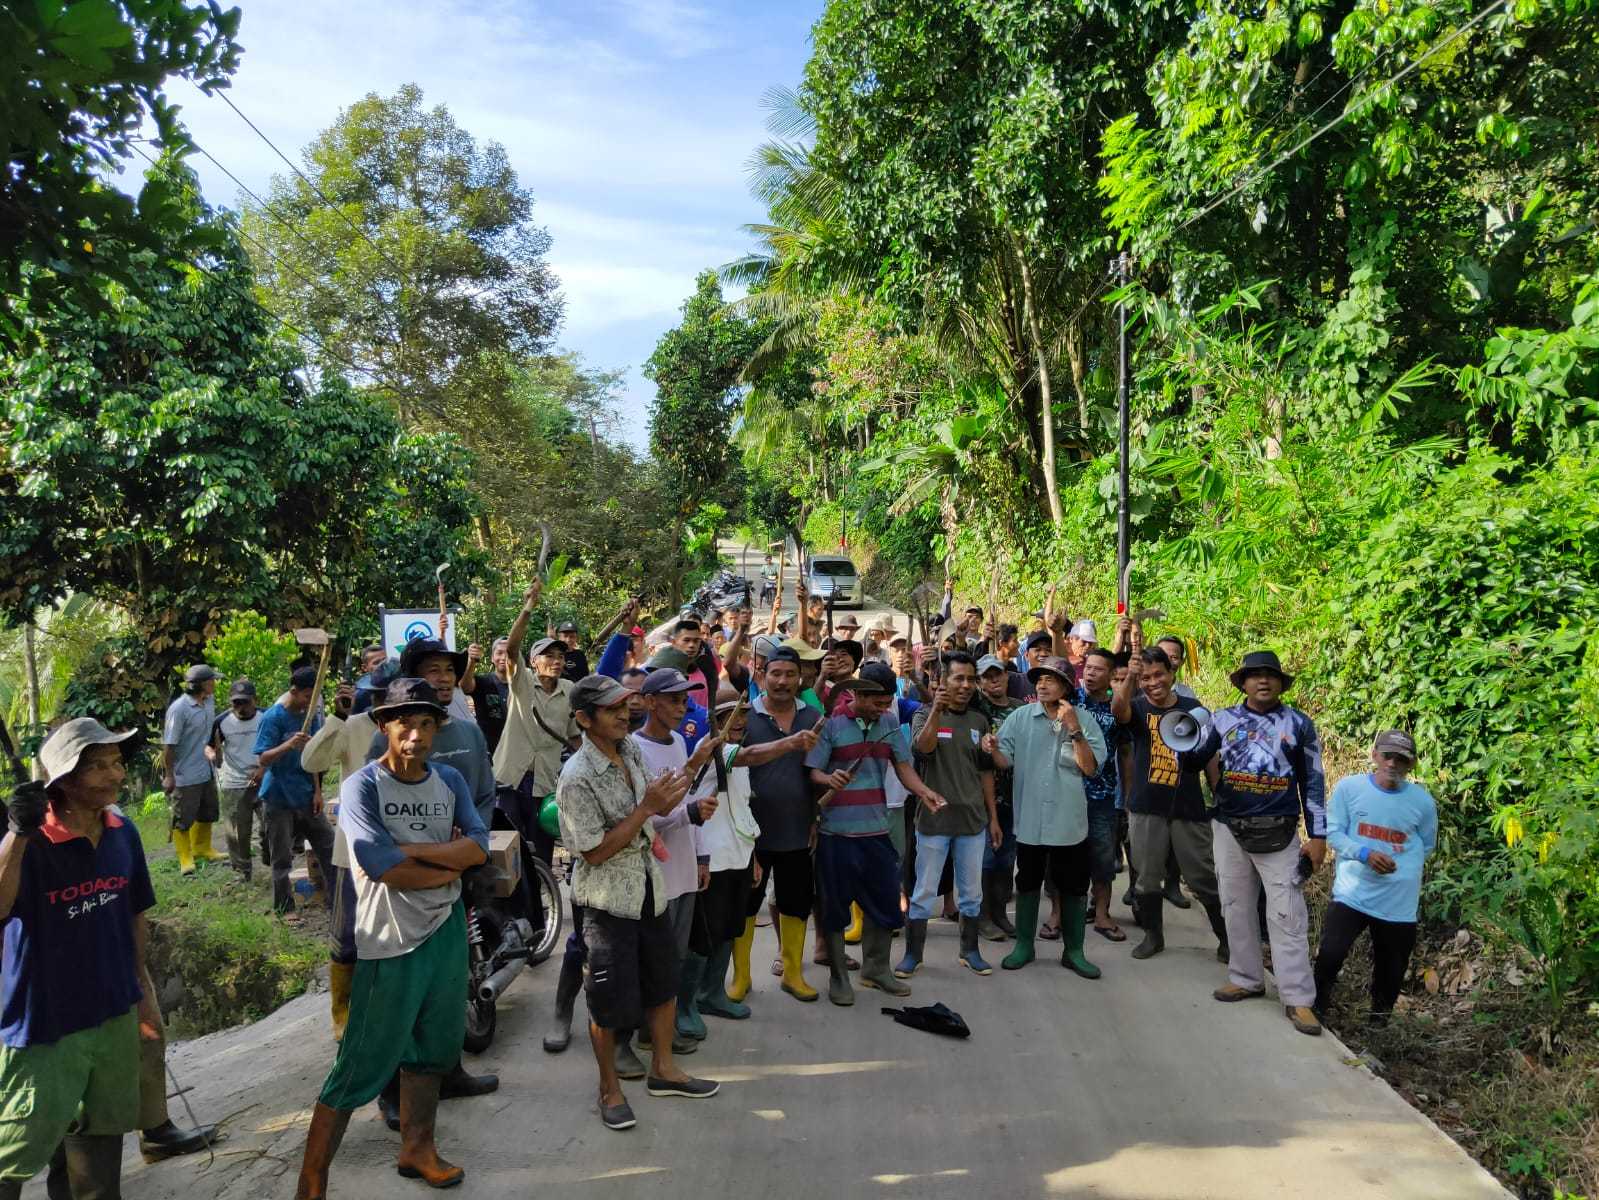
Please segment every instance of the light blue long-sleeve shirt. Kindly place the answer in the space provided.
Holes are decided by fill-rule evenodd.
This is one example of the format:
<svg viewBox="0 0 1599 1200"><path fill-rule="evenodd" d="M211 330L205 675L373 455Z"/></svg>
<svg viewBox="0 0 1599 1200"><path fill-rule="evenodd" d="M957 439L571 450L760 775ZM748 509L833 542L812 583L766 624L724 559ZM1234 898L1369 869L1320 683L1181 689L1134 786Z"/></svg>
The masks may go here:
<svg viewBox="0 0 1599 1200"><path fill-rule="evenodd" d="M1435 802L1426 789L1409 780L1395 793L1380 788L1369 773L1343 778L1334 788L1329 806L1327 840L1339 858L1331 898L1380 920L1413 923L1417 918L1424 861L1437 845L1437 819ZM1396 870L1384 876L1366 862L1372 851L1380 851L1393 859Z"/></svg>

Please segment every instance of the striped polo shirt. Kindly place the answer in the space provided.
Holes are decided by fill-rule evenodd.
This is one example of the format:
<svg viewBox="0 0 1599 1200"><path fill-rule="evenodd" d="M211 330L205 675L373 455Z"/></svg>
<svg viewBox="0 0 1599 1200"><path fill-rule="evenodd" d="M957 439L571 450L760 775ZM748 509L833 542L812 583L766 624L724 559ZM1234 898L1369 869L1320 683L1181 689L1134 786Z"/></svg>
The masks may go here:
<svg viewBox="0 0 1599 1200"><path fill-rule="evenodd" d="M912 761L910 747L896 714L890 711L869 726L855 717L839 715L828 718L821 726L818 742L806 757L806 767L830 772L855 768L849 786L837 794L821 814L820 833L838 836L863 837L886 835L890 826L885 783L896 762L908 764Z"/></svg>

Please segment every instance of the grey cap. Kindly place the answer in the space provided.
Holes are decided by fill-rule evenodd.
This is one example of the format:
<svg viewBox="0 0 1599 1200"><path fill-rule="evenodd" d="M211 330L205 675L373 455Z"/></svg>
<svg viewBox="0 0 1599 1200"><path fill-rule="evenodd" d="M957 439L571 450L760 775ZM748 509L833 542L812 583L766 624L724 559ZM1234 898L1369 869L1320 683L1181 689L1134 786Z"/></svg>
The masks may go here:
<svg viewBox="0 0 1599 1200"><path fill-rule="evenodd" d="M1070 635L1084 641L1098 643L1099 639L1095 623L1090 619L1083 619L1075 623L1070 630Z"/></svg>
<svg viewBox="0 0 1599 1200"><path fill-rule="evenodd" d="M67 722L52 732L39 749L38 760L45 772L47 785L53 784L75 770L84 751L93 746L120 743L133 736L134 731L114 732L107 730L97 719L83 716Z"/></svg>
<svg viewBox="0 0 1599 1200"><path fill-rule="evenodd" d="M980 677L992 669L1003 671L1007 669L1005 663L999 658L992 654L986 654L977 662L977 673Z"/></svg>
<svg viewBox="0 0 1599 1200"><path fill-rule="evenodd" d="M535 642L528 652L529 661L539 657L548 651L555 651L564 657L568 649L565 643L553 637L544 637Z"/></svg>
<svg viewBox="0 0 1599 1200"><path fill-rule="evenodd" d="M217 678L217 673L209 664L195 664L188 668L184 676L184 683L196 683L211 680Z"/></svg>
<svg viewBox="0 0 1599 1200"><path fill-rule="evenodd" d="M1374 742L1374 751L1379 754L1389 753L1403 756L1413 763L1417 761L1417 750L1413 738L1408 734L1399 730L1387 730L1378 734Z"/></svg>
<svg viewBox="0 0 1599 1200"><path fill-rule="evenodd" d="M769 634L763 634L756 637L753 641L753 653L758 656L769 659L772 655L781 645L781 639Z"/></svg>
<svg viewBox="0 0 1599 1200"><path fill-rule="evenodd" d="M682 672L670 667L658 667L649 672L640 690L642 695L656 695L685 693L695 686Z"/></svg>
<svg viewBox="0 0 1599 1200"><path fill-rule="evenodd" d="M596 708L607 708L626 699L631 693L617 681L607 676L592 674L581 679L573 688L569 697L570 708L575 712Z"/></svg>

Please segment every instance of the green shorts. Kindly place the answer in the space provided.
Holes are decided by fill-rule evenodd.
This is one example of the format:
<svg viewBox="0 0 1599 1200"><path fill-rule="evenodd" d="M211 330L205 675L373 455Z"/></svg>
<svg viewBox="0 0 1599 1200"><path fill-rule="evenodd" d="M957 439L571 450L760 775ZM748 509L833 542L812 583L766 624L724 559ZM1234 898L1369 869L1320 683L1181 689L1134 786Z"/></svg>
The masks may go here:
<svg viewBox="0 0 1599 1200"><path fill-rule="evenodd" d="M398 1069L424 1073L446 1074L460 1060L465 1032L468 967L464 907L457 901L446 921L418 947L398 957L356 961L347 1027L331 1071L319 1097L321 1103L340 1110L353 1110L374 1100Z"/></svg>
<svg viewBox="0 0 1599 1200"><path fill-rule="evenodd" d="M135 1008L125 1013L51 1043L17 1048L0 1046L0 1179L29 1179L46 1167L65 1134L118 1135L140 1128L140 1045Z"/></svg>

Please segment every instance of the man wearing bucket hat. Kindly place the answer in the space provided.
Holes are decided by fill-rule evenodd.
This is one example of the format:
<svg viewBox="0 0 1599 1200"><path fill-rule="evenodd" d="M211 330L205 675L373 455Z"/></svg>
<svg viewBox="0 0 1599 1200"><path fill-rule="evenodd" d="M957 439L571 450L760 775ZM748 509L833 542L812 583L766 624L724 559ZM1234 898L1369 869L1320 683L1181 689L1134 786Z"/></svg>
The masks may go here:
<svg viewBox="0 0 1599 1200"><path fill-rule="evenodd" d="M1308 948L1308 914L1300 886L1325 858L1327 830L1324 777L1319 736L1310 717L1280 700L1294 682L1272 650L1250 651L1229 679L1246 699L1215 714L1194 759L1204 761L1215 801L1214 858L1229 947L1229 982L1214 993L1216 999L1227 1003L1265 995L1257 901L1258 887L1265 888L1267 922L1275 977L1288 1020L1301 1034L1319 1035L1322 1028L1313 1010L1316 994ZM1308 839L1301 844L1298 828L1302 814Z"/></svg>
<svg viewBox="0 0 1599 1200"><path fill-rule="evenodd" d="M465 1173L437 1155L435 1121L442 1077L457 1066L465 1028L467 937L460 879L462 872L487 860L488 836L465 778L452 767L431 760L432 740L448 716L440 696L424 679L401 676L370 711L385 742L385 751L341 784L339 817L356 864L358 962L355 970L348 1029L314 1108L296 1193L300 1197L325 1197L329 1169L353 1110L374 1099L397 1074L402 1142L397 1164L399 1174L439 1188L458 1185Z"/></svg>
<svg viewBox="0 0 1599 1200"><path fill-rule="evenodd" d="M193 875L196 862L218 861L224 857L212 848L211 829L219 814L219 798L213 768L204 751L210 743L215 717L213 700L217 675L211 666L197 663L186 671L181 693L166 709L162 737L163 785L171 805L173 842L182 875Z"/></svg>
<svg viewBox="0 0 1599 1200"><path fill-rule="evenodd" d="M26 1097L32 1108L16 1110L24 1119L0 1122L0 1199L19 1197L23 1183L57 1158L61 1172L95 1195L117 1195L123 1134L140 1127L140 1037L158 1039L161 1019L145 961L146 913L155 902L138 830L113 810L126 775L121 745L132 732L111 732L91 718L77 718L57 728L38 751L46 782L18 786L8 806L9 832L0 844L0 924L5 930L0 972L0 1093L12 1104Z"/></svg>
<svg viewBox="0 0 1599 1200"><path fill-rule="evenodd" d="M1425 788L1406 779L1418 756L1414 740L1400 729L1378 733L1371 751L1372 772L1344 777L1333 790L1328 821L1328 842L1337 855L1337 870L1314 969L1317 1013L1324 1014L1331 1005L1337 977L1351 948L1363 930L1370 930L1372 951L1371 1016L1380 1023L1392 1012L1415 944L1422 866L1437 844L1436 804Z"/></svg>

